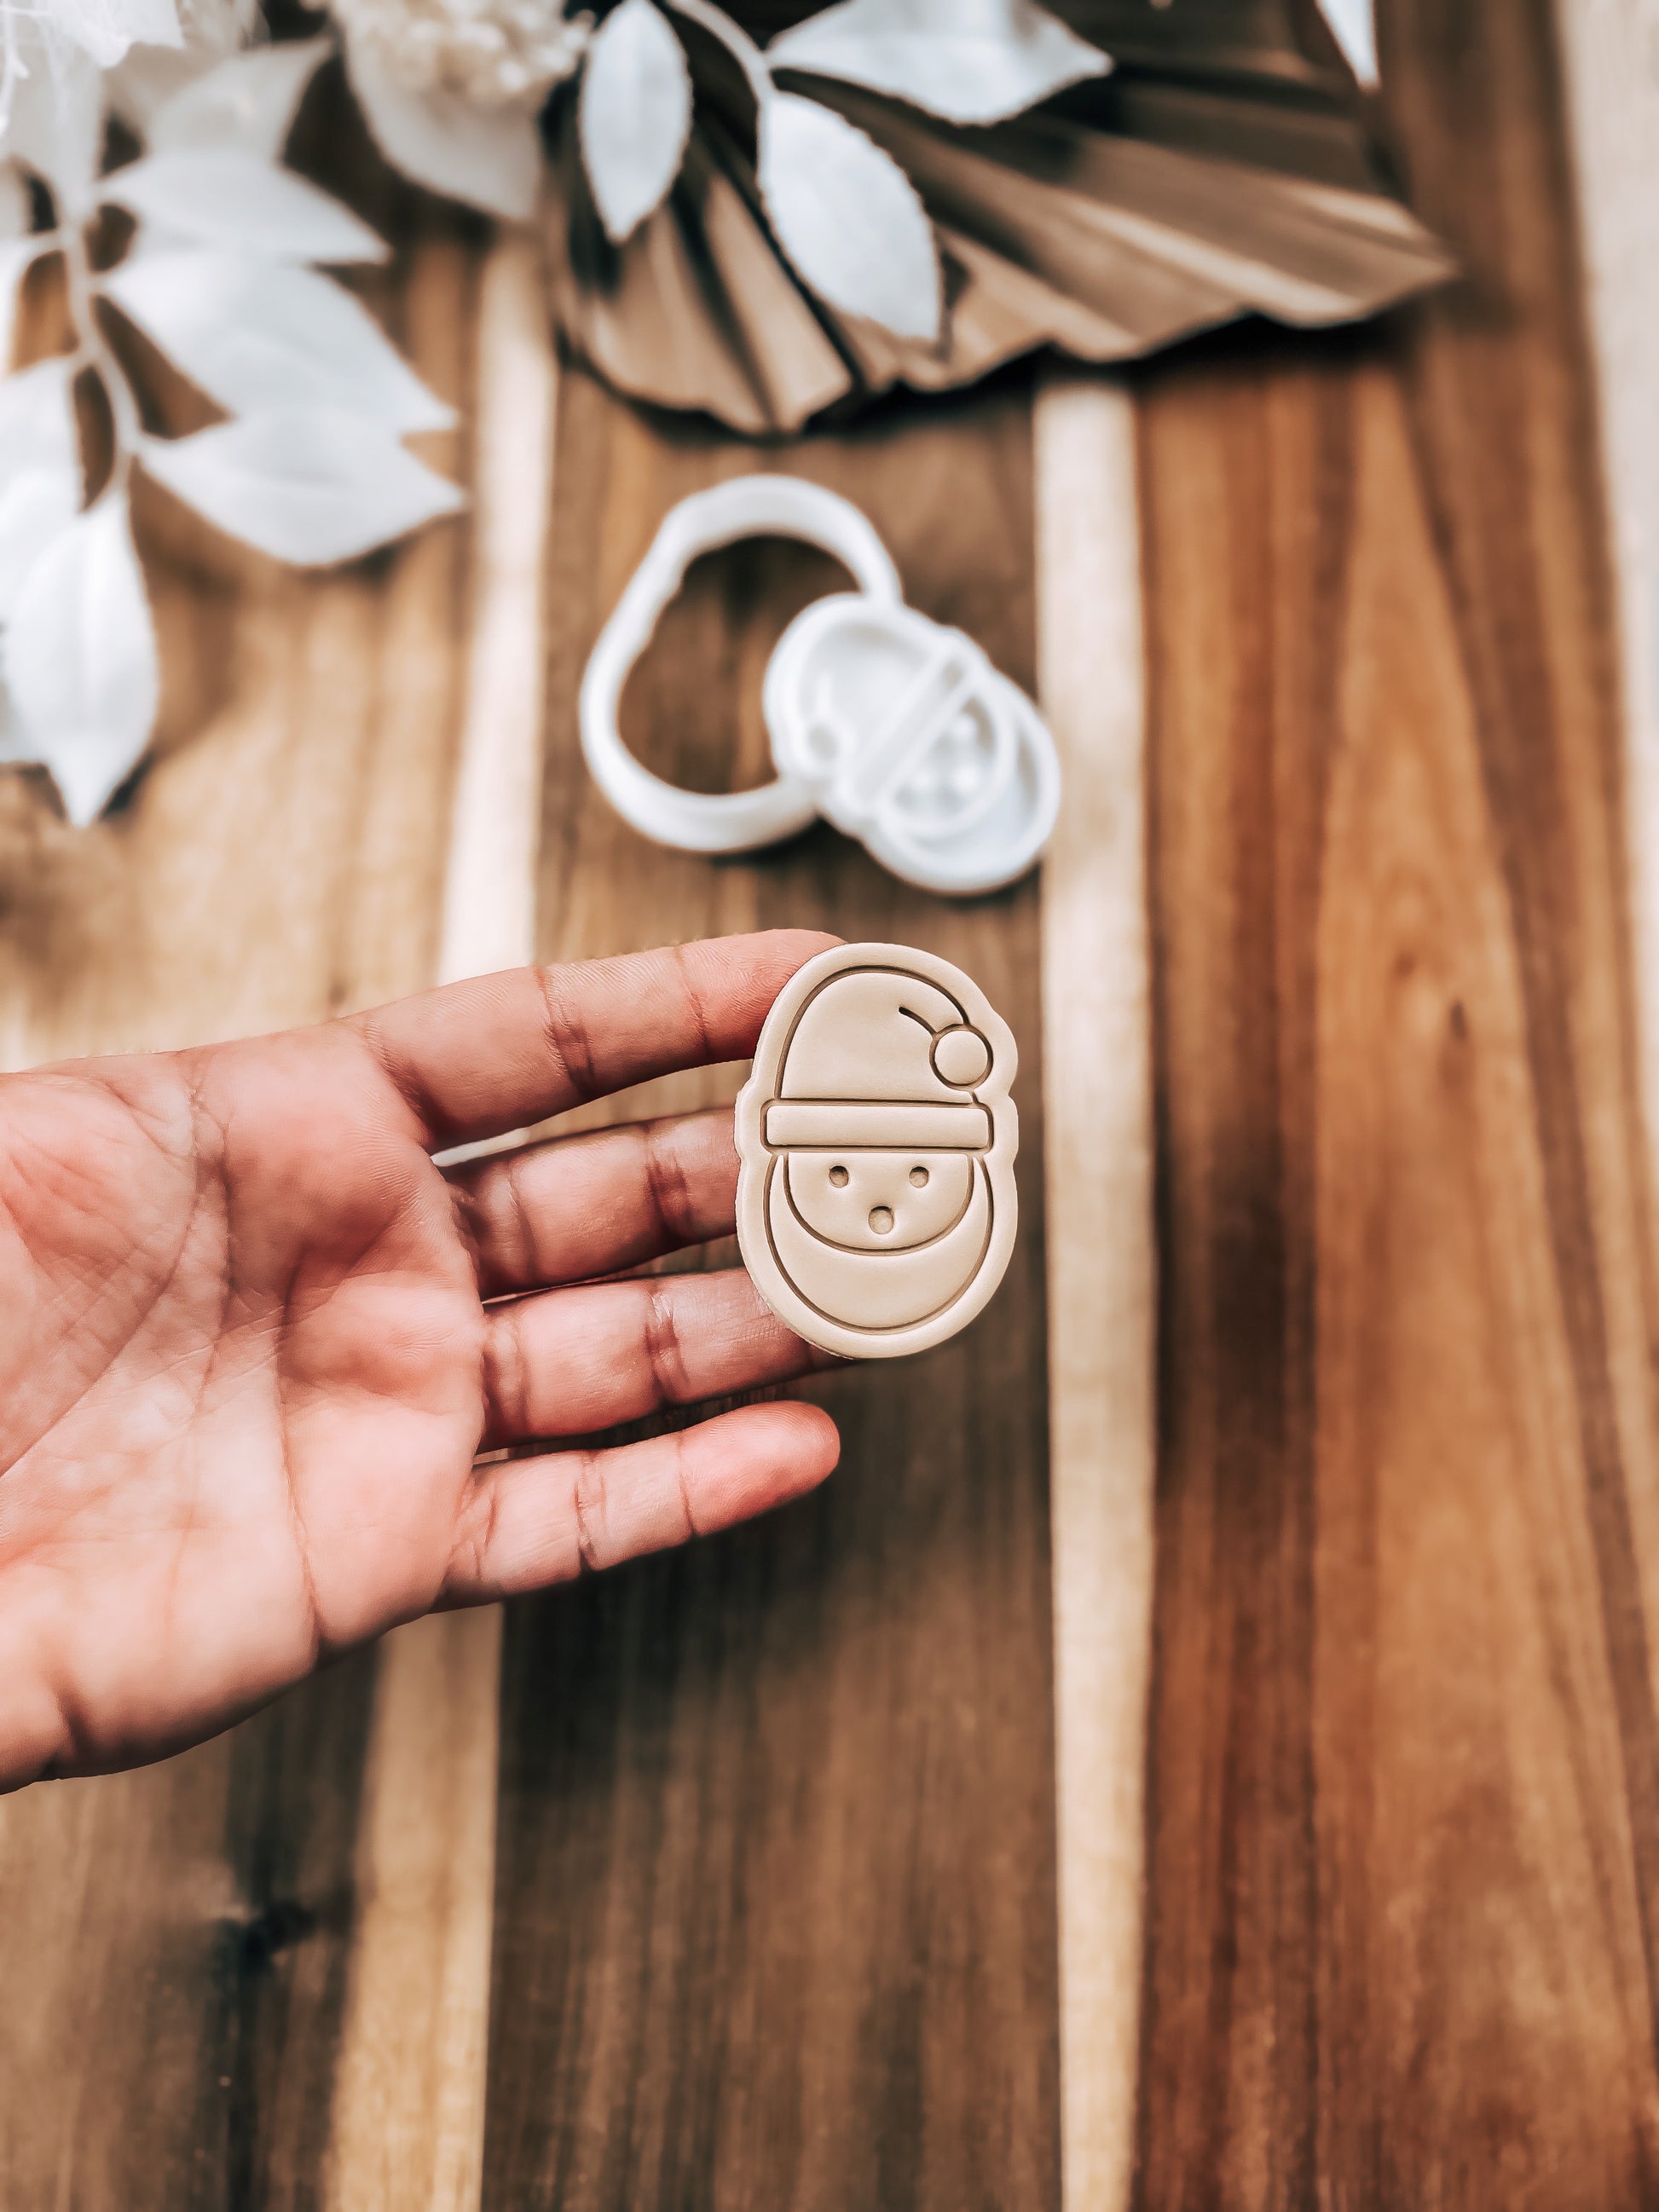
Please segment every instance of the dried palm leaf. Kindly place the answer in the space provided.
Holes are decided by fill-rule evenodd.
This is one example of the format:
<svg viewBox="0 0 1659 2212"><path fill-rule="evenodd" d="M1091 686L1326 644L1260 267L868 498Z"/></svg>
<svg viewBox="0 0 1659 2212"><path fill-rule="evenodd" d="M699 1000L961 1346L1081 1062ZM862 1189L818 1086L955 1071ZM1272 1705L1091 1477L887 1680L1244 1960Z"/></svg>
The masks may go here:
<svg viewBox="0 0 1659 2212"><path fill-rule="evenodd" d="M544 120L552 155L544 222L556 317L570 348L623 392L667 408L702 410L750 435L793 431L815 414L899 385L922 391L957 386L1039 347L1091 362L1124 361L1249 313L1303 326L1364 318L1450 274L1449 257L1390 189L1361 94L1317 12L1292 0L1186 0L1158 10L1142 0L1081 0L1059 11L1115 65L1013 119L964 126L901 100L789 64L811 49L787 38L768 55L783 88L799 87L890 156L914 185L933 223L945 275L944 318L938 339L914 339L827 303L823 281L808 291L778 241L776 198L757 177L755 100L740 69L696 24L683 25L695 98L690 145L672 190L620 246L608 237L578 151L578 95L562 88ZM755 5L733 10L753 35L787 30L799 11Z"/></svg>

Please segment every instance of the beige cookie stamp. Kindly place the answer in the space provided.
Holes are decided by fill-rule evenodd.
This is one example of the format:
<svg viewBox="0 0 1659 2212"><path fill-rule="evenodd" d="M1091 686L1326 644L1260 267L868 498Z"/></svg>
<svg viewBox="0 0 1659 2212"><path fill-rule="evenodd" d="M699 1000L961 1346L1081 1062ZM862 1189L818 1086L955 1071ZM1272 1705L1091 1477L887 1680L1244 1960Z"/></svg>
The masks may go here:
<svg viewBox="0 0 1659 2212"><path fill-rule="evenodd" d="M771 1008L757 1044L751 1076L737 1100L735 1126L740 1165L737 1226L744 1261L766 1302L798 1334L826 1349L852 1357L896 1356L928 1348L956 1333L982 1310L1004 1275L1016 1235L1017 1112L1010 1095L1018 1059L1012 1033L973 981L944 959L905 946L868 943L835 948L811 959L789 981Z"/></svg>

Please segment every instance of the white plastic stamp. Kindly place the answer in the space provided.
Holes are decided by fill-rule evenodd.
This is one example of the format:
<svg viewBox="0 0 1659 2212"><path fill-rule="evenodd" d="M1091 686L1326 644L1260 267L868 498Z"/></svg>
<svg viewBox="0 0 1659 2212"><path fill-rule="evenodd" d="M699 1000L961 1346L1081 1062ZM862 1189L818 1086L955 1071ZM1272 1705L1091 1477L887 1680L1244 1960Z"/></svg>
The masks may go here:
<svg viewBox="0 0 1659 2212"><path fill-rule="evenodd" d="M763 700L775 758L782 775L806 785L819 811L902 878L937 892L985 892L1019 878L1035 863L1053 828L1060 793L1053 740L1033 705L969 637L903 606L839 594L811 606L785 631L768 666Z"/></svg>
<svg viewBox="0 0 1659 2212"><path fill-rule="evenodd" d="M893 563L866 518L849 501L801 479L764 473L732 480L684 501L670 514L595 647L581 686L580 723L586 759L605 794L629 823L655 842L705 854L757 849L796 833L819 813L861 842L893 873L927 890L963 896L1014 882L1033 865L1053 829L1060 794L1054 741L1036 708L969 638L905 606ZM830 596L804 611L781 637L768 666L762 702L778 780L761 789L721 796L687 793L652 775L626 750L617 715L625 679L696 555L748 536L797 537L836 556L853 573L859 592Z"/></svg>
<svg viewBox="0 0 1659 2212"><path fill-rule="evenodd" d="M909 947L870 943L831 949L805 963L770 1008L734 1118L740 1170L736 1221L741 1252L752 1279L775 1313L807 1340L848 1357L891 1357L923 1350L952 1335L982 1310L1003 1277L1016 1237L1018 1116L1010 1092L1018 1062L1012 1035L975 982L946 961Z"/></svg>

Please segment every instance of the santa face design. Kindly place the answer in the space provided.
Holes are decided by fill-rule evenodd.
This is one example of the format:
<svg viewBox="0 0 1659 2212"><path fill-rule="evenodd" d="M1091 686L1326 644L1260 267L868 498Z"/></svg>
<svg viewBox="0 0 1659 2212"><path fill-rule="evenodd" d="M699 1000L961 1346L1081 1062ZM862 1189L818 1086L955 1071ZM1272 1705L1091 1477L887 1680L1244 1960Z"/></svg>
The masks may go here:
<svg viewBox="0 0 1659 2212"><path fill-rule="evenodd" d="M783 1187L791 1210L810 1232L839 1249L884 1253L909 1250L930 1243L960 1223L979 1188L971 1154L844 1149L844 1158L832 1147L788 1153L784 1161Z"/></svg>
<svg viewBox="0 0 1659 2212"><path fill-rule="evenodd" d="M779 1316L809 1340L851 1356L892 1356L939 1342L978 1313L1000 1280L1014 1239L1017 1117L1009 1093L1017 1060L1012 1036L970 979L936 957L890 945L856 945L822 954L793 977L769 1012L737 1113L739 1242L752 1278Z"/></svg>

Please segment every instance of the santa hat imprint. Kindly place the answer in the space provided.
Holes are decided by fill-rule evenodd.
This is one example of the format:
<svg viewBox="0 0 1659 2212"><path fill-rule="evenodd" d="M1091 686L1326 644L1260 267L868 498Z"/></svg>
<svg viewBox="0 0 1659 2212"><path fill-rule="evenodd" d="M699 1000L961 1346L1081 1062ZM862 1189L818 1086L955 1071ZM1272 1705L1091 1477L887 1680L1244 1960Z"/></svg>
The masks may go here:
<svg viewBox="0 0 1659 2212"><path fill-rule="evenodd" d="M1005 1272L1016 1231L1017 1113L1010 1095L1018 1060L1012 1033L971 979L939 957L891 945L855 945L823 952L799 970L772 1006L757 1045L752 1073L736 1105L736 1133L740 1164L737 1228L744 1259L762 1295L789 1327L819 1346L850 1356L892 1356L924 1349L954 1334L984 1308Z"/></svg>

